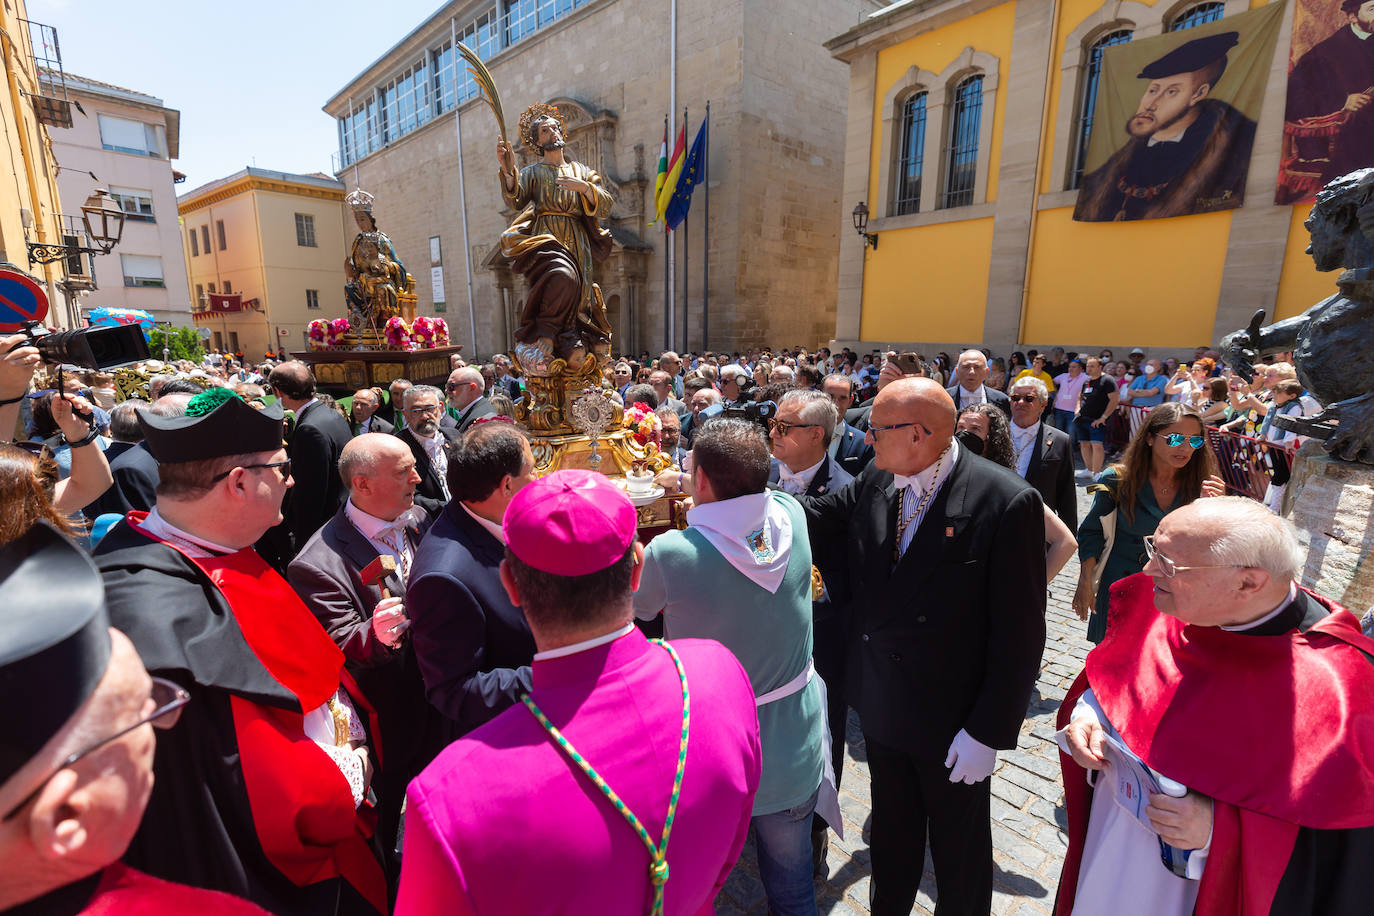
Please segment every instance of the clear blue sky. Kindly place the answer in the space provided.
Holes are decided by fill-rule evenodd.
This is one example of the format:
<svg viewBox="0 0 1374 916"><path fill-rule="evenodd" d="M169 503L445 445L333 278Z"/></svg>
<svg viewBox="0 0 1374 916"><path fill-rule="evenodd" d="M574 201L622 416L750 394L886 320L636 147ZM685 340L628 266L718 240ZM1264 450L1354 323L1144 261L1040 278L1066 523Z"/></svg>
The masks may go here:
<svg viewBox="0 0 1374 916"><path fill-rule="evenodd" d="M66 71L153 95L181 113L180 156L174 166L189 176L179 190L187 190L250 166L294 172L330 171L330 157L337 147L336 123L320 110L325 101L442 5L438 0L389 0L367 3L356 0L238 0L229 4L207 0L26 0L29 19L56 27Z"/></svg>

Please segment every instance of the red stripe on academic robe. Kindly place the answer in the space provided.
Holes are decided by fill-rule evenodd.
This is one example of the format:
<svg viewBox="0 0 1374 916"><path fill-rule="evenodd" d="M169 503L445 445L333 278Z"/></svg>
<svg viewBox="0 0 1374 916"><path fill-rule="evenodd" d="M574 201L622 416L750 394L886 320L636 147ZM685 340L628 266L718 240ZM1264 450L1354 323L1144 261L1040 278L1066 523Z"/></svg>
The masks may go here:
<svg viewBox="0 0 1374 916"><path fill-rule="evenodd" d="M341 876L380 912L386 912L385 876L367 841L376 825L370 806L355 810L348 781L331 758L303 730L304 713L325 704L343 686L373 720L373 736L378 735L374 713L343 668L344 656L290 586L250 548L218 557L192 557L170 542L163 541L197 566L224 595L251 650L272 676L297 698L301 712L276 708L231 695L231 705L244 780L255 829L267 859L298 887ZM160 541L139 526L146 513L131 513L129 521L138 531Z"/></svg>

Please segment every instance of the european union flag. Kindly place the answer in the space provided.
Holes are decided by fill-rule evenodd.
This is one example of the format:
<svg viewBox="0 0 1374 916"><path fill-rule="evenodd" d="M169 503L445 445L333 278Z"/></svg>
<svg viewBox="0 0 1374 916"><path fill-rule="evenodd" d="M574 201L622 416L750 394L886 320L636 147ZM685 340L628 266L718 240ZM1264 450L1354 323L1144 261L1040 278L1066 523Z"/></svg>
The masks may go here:
<svg viewBox="0 0 1374 916"><path fill-rule="evenodd" d="M689 152L680 177L665 212L665 222L668 230L675 230L687 215L690 208L693 187L705 178L704 170L708 129L708 119L704 119Z"/></svg>

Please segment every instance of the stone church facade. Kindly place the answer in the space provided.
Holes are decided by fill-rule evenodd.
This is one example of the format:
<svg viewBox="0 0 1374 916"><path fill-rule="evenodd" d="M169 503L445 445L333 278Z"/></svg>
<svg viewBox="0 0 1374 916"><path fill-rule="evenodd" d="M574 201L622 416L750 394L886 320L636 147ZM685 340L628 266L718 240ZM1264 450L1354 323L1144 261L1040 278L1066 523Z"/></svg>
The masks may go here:
<svg viewBox="0 0 1374 916"><path fill-rule="evenodd" d="M679 0L677 90L679 108L689 108L689 146L711 101L709 252L702 186L698 186L686 227L669 236L676 248L676 311L673 329L665 328L665 235L653 222L653 186L669 93L668 0L468 0L443 7L337 92L323 108L340 123L336 173L350 188L356 184L376 196L375 216L416 281L420 313L445 317L454 340L484 356L507 348L525 296L524 282L502 260L495 242L512 217L498 192L495 119L452 54L451 35L481 53L497 84L520 167L533 160L513 134L520 111L537 100L557 105L567 125L568 154L598 170L616 202L608 226L615 239L612 255L595 269L619 353L659 352L662 348L734 350L760 344L817 346L833 337L838 256L842 244L861 244L849 222L853 202L841 201L847 74L821 43L882 6L869 0L840 0L822 5L795 0ZM709 337L703 317L703 263L709 258ZM461 129L464 205L460 201L458 148ZM469 321L467 280L470 262L474 327Z"/></svg>

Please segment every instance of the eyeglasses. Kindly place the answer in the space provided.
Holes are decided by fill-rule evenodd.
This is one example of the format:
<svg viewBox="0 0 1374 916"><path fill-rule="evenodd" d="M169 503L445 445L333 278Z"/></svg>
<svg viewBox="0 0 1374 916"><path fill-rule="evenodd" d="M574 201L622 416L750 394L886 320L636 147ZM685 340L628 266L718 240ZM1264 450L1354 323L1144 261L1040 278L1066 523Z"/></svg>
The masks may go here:
<svg viewBox="0 0 1374 916"><path fill-rule="evenodd" d="M798 428L814 428L819 426L819 424L813 424L795 423L788 421L773 419L769 419L768 424L769 432L775 432L780 436L786 436L791 429Z"/></svg>
<svg viewBox="0 0 1374 916"><path fill-rule="evenodd" d="M404 413L416 416L438 413L442 410L441 405L436 404L428 406L418 406L404 409Z"/></svg>
<svg viewBox="0 0 1374 916"><path fill-rule="evenodd" d="M1198 435L1189 437L1178 433L1173 433L1165 436L1166 444L1171 447L1177 447L1187 442L1193 450L1201 449L1205 443L1205 437Z"/></svg>
<svg viewBox="0 0 1374 916"><path fill-rule="evenodd" d="M926 436L932 435L932 432L922 424L913 421L908 422L883 426L876 426L870 425L868 431L876 438L878 433L884 431L901 428L915 426L921 429Z"/></svg>
<svg viewBox="0 0 1374 916"><path fill-rule="evenodd" d="M234 470L275 469L281 470L282 481L291 476L291 460L287 459L279 462L243 465L237 466L217 475L211 479L212 483L225 479L232 474Z"/></svg>
<svg viewBox="0 0 1374 916"><path fill-rule="evenodd" d="M1008 399L1012 402L1018 402L1033 403L1038 400L1038 396L1022 395L1011 395Z"/></svg>
<svg viewBox="0 0 1374 916"><path fill-rule="evenodd" d="M1154 561L1165 578L1174 578L1178 572L1202 569L1237 568L1249 568L1243 565L1235 564L1189 566L1179 566L1167 557L1157 552L1154 534L1143 537L1147 561Z"/></svg>
<svg viewBox="0 0 1374 916"><path fill-rule="evenodd" d="M146 724L162 730L171 729L179 720L182 708L191 700L190 693L171 681L153 677L150 695L156 707L151 714L67 757L39 783L37 787L6 813L0 821L7 821L35 800L49 780L60 771L71 767L79 761L103 747Z"/></svg>

